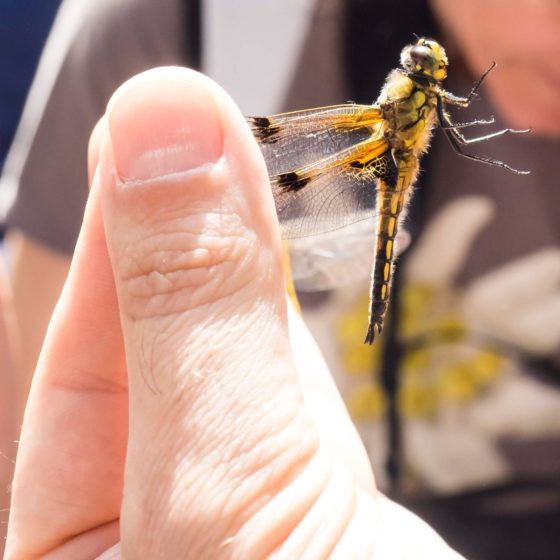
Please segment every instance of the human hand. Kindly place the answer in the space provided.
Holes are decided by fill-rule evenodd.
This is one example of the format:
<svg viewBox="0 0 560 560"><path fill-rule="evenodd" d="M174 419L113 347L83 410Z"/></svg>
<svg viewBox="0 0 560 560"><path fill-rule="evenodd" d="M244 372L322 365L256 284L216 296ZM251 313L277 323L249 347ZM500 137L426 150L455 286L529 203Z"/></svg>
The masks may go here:
<svg viewBox="0 0 560 560"><path fill-rule="evenodd" d="M521 129L531 127L535 132L555 136L560 135L560 105L557 100L560 80L560 4L554 0L464 0L430 0L437 16L456 41L474 75L479 77L495 60L499 66L485 81L491 98L509 126Z"/></svg>
<svg viewBox="0 0 560 560"><path fill-rule="evenodd" d="M297 315L291 314L289 334L278 228L264 162L243 118L227 95L208 79L191 71L169 68L147 72L126 83L115 93L91 143L91 168L95 172L83 226L66 286L53 316L32 387L18 453L6 558L92 558L119 542L106 557L131 558L458 558L425 523L377 493L368 459L322 359Z"/></svg>

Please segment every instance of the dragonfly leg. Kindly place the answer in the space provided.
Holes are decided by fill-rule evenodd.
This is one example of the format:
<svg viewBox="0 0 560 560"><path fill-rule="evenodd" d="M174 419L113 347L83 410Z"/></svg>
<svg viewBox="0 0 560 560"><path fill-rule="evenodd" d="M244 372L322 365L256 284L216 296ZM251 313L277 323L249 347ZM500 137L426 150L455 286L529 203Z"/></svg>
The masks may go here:
<svg viewBox="0 0 560 560"><path fill-rule="evenodd" d="M456 127L448 127L449 131L450 129L459 143L466 145L481 142L510 133L517 134L527 133L531 131L529 129L520 130L508 128L504 129L485 135L469 139L465 138L460 132L456 130Z"/></svg>
<svg viewBox="0 0 560 560"><path fill-rule="evenodd" d="M461 123L455 123L449 120L446 121L450 124L441 124L440 122L440 127L445 129L446 128L450 128L455 129L464 128L477 125L481 125L494 124L495 120L493 116L489 119L479 119Z"/></svg>
<svg viewBox="0 0 560 560"><path fill-rule="evenodd" d="M465 108L469 106L473 99L477 96L477 92L484 80L493 69L498 65L494 61L490 66L475 83L472 88L468 95L465 97L456 96L449 92L443 91L442 93L443 97L447 103L457 106Z"/></svg>
<svg viewBox="0 0 560 560"><path fill-rule="evenodd" d="M481 162L486 164L503 168L513 173L520 175L526 175L530 173L530 171L520 170L516 169L501 161L481 156L465 153L450 129L446 129L444 132L451 146L456 153L462 157Z"/></svg>
<svg viewBox="0 0 560 560"><path fill-rule="evenodd" d="M510 133L517 134L527 133L531 130L529 129L520 130L508 128L485 135L469 139L466 138L457 130L461 125L453 123L445 113L443 109L443 103L441 103L440 98L438 98L437 109L439 124L441 128L449 130L459 143L466 145L484 141ZM494 122L493 116L492 119L487 121L481 120L475 120L467 123L463 123L462 122L462 127L478 124L490 124Z"/></svg>
<svg viewBox="0 0 560 560"><path fill-rule="evenodd" d="M443 110L438 107L439 126L443 129L450 129L459 143L466 145L484 141L510 133L517 134L528 133L531 129L525 129L521 130L508 128L489 134L469 139L468 139L459 132L458 129L476 125L494 124L495 120L493 116L489 119L479 119L462 123L453 123L448 117ZM447 99L444 95L444 100L447 101Z"/></svg>
<svg viewBox="0 0 560 560"><path fill-rule="evenodd" d="M528 132L526 131L516 131L511 129L507 129L468 141L464 136L452 127L452 123L449 120L444 111L442 98L438 96L437 101L437 111L439 123L445 125L442 128L451 146L457 154L465 158L481 162L486 164L504 168L511 172L524 175L531 172L518 170L501 161L481 156L465 153L461 145L482 141L511 132L518 133Z"/></svg>

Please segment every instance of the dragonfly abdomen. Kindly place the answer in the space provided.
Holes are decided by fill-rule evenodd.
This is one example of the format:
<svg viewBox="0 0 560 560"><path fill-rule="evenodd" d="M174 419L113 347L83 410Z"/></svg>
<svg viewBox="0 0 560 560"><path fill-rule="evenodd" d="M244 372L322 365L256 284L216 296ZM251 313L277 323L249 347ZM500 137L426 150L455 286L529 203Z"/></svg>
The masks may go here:
<svg viewBox="0 0 560 560"><path fill-rule="evenodd" d="M378 198L377 217L377 236L372 279L368 329L365 342L369 344L373 343L376 331L381 334L389 302L395 252L395 238L397 234L401 214L405 204L407 193L403 190L390 190L381 190Z"/></svg>

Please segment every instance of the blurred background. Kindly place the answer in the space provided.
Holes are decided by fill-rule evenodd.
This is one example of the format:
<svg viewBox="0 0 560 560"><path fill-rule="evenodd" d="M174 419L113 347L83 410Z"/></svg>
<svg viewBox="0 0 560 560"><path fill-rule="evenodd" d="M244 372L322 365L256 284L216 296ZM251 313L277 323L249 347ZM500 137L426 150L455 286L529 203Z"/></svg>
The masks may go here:
<svg viewBox="0 0 560 560"><path fill-rule="evenodd" d="M400 255L386 330L371 348L362 344L367 322L369 280L367 267L344 267L347 274L332 289L319 291L307 283L300 283L303 314L324 353L368 450L380 489L427 520L454 547L471 560L553 560L560 555L560 156L560 4L555 0L407 0L392 3L375 0L79 0L24 2L0 0L0 160L3 164L0 186L1 254L0 291L0 534L5 528L9 505L9 489L23 409L46 328L68 270L88 192L86 160L88 136L115 88L136 73L155 66L178 65L201 69L225 87L245 114L259 115L345 102L374 103L389 70L398 66L400 50L417 35L435 38L445 46L451 62L445 89L462 96L495 59L498 65L485 82L478 100L467 110L452 111L456 122L495 115L496 125L465 130L471 137L504 127L533 128L530 135L504 136L469 150L499 159L532 173L525 177L457 157L438 130L425 159L405 227L410 233L410 246ZM346 261L373 250L374 240L365 237L344 248ZM297 278L298 254L294 254L294 272Z"/></svg>

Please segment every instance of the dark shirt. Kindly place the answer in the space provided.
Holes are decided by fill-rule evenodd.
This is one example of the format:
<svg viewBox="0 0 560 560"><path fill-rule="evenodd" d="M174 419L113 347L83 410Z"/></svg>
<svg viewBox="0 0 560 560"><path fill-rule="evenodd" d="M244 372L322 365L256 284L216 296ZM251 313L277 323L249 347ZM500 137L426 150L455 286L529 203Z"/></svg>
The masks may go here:
<svg viewBox="0 0 560 560"><path fill-rule="evenodd" d="M24 105L25 99L33 78L41 52L61 0L3 0L1 4L0 33L0 74L2 81L0 88L0 168L1 168L15 132Z"/></svg>

